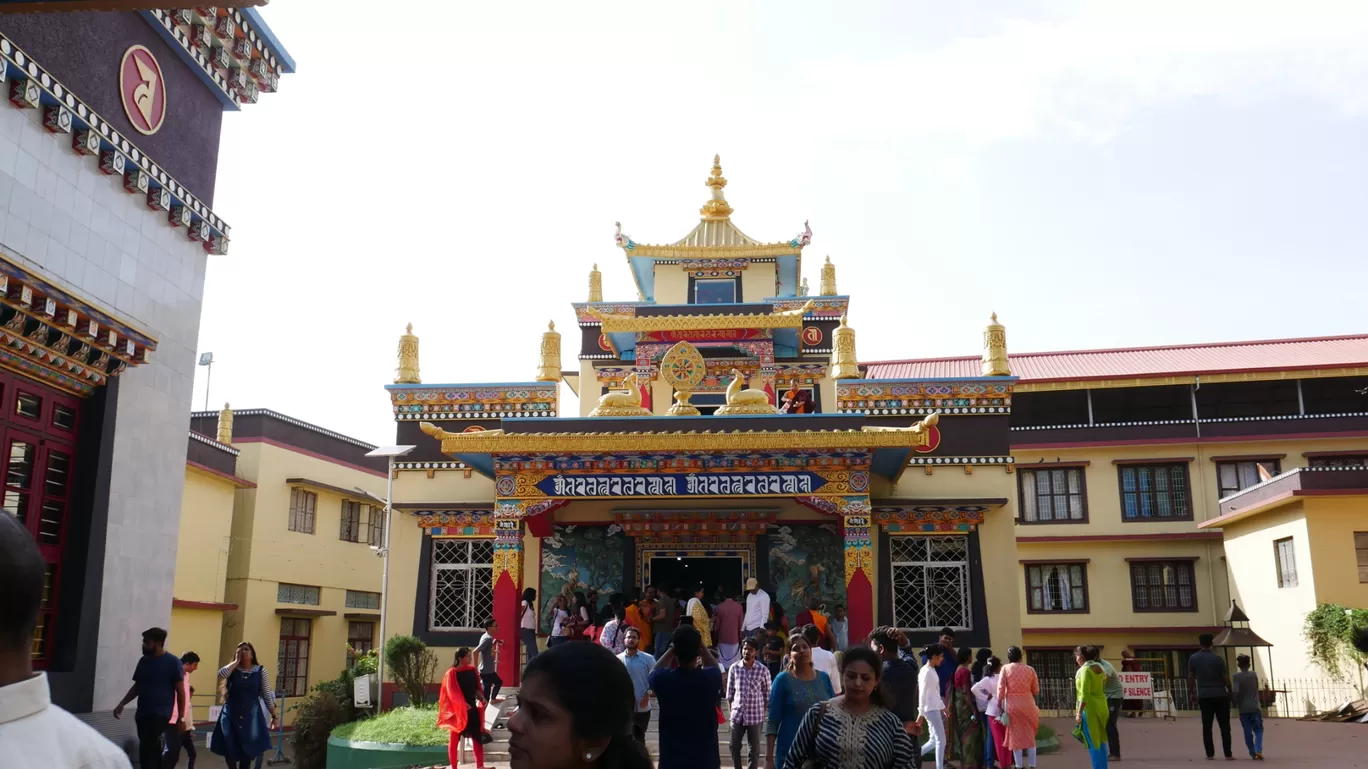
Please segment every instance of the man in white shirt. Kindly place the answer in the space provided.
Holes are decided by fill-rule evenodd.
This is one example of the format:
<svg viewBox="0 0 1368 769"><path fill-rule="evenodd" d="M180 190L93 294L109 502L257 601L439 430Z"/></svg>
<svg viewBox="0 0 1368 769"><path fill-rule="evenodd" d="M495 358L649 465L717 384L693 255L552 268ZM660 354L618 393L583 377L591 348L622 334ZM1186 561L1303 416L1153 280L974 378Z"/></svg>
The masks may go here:
<svg viewBox="0 0 1368 769"><path fill-rule="evenodd" d="M919 704L919 720L929 726L928 745L934 745L936 769L945 769L946 745L946 736L944 720L945 704L941 694L940 681L936 669L947 652L938 645L932 645L922 652L928 663L920 669L918 682Z"/></svg>
<svg viewBox="0 0 1368 769"><path fill-rule="evenodd" d="M822 634L815 625L810 624L803 627L802 632L803 636L808 642L811 648L811 658L814 669L828 674L835 694L841 694L843 690L841 677L835 655L831 652L821 648L818 644Z"/></svg>
<svg viewBox="0 0 1368 769"><path fill-rule="evenodd" d="M34 674L31 664L31 645L39 614L44 586L45 564L29 531L12 514L0 513L0 584L4 586L0 591L0 755L5 769L132 769L128 757L114 744L64 710L51 704L49 687L45 673Z"/></svg>
<svg viewBox="0 0 1368 769"><path fill-rule="evenodd" d="M754 637L762 641L765 634L765 624L769 620L770 602L770 597L765 591L759 588L757 579L749 578L746 583L745 612L742 629L744 636Z"/></svg>

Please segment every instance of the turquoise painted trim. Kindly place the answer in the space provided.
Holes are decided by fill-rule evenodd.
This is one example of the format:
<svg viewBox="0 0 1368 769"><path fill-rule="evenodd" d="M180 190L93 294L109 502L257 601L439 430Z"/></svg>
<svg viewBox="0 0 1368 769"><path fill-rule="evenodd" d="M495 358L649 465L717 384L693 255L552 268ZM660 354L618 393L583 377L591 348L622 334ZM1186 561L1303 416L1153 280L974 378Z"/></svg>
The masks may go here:
<svg viewBox="0 0 1368 769"><path fill-rule="evenodd" d="M800 280L798 262L798 255L776 256L776 261L778 281L778 292L781 298L796 298Z"/></svg>
<svg viewBox="0 0 1368 769"><path fill-rule="evenodd" d="M887 448L874 450L871 465L871 471L890 480L894 479L901 470L907 465L912 452L912 448Z"/></svg>
<svg viewBox="0 0 1368 769"><path fill-rule="evenodd" d="M655 261L648 257L632 257L628 251L629 262L637 286L643 296L646 303L654 303L654 273Z"/></svg>
<svg viewBox="0 0 1368 769"><path fill-rule="evenodd" d="M636 342L636 334L632 332L613 332L606 335L611 341L620 358L629 359L624 356L631 355L630 359L634 359L634 353Z"/></svg>
<svg viewBox="0 0 1368 769"><path fill-rule="evenodd" d="M447 746L421 746L367 742L354 742L329 736L326 761L327 769L386 769L416 765L447 765Z"/></svg>
<svg viewBox="0 0 1368 769"><path fill-rule="evenodd" d="M489 478L494 478L494 467L491 453L484 453L482 454L457 454L451 455L463 462L480 474Z"/></svg>
<svg viewBox="0 0 1368 769"><path fill-rule="evenodd" d="M821 300L838 300L843 299L849 301L850 295L840 295L820 296L811 294L805 297L788 296L782 297L768 297L758 301L768 302L788 301L799 298Z"/></svg>
<svg viewBox="0 0 1368 769"><path fill-rule="evenodd" d="M279 61L284 72L293 74L296 70L295 61L274 33L256 8L252 7L238 9L252 24L256 31Z"/></svg>

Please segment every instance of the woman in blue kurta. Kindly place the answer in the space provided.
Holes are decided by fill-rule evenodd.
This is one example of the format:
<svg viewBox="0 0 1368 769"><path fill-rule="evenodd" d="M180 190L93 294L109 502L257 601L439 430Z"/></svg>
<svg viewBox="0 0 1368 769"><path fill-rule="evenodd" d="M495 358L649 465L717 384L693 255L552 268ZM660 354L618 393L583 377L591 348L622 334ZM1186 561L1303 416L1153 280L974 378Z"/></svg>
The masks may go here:
<svg viewBox="0 0 1368 769"><path fill-rule="evenodd" d="M271 748L270 730L275 724L274 697L270 689L268 673L257 661L254 649L251 644L244 642L237 647L235 661L220 671L222 709L210 741L210 749L213 753L224 756L230 769L248 769L257 758ZM269 727L262 708L263 700L272 713Z"/></svg>
<svg viewBox="0 0 1368 769"><path fill-rule="evenodd" d="M787 755L804 717L812 706L835 696L831 681L827 674L813 668L810 646L802 634L796 633L789 638L789 655L788 668L779 674L772 683L765 731L767 736L767 768L772 769L784 766Z"/></svg>

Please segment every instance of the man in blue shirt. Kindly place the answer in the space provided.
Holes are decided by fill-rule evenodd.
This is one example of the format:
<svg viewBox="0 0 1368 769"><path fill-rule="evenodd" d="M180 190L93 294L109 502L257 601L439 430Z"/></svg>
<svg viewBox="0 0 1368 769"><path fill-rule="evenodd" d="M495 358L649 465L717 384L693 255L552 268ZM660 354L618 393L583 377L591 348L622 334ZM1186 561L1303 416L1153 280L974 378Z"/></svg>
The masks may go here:
<svg viewBox="0 0 1368 769"><path fill-rule="evenodd" d="M701 634L692 625L681 625L674 633L671 646L659 660L650 676L650 688L655 694L660 707L660 752L657 769L720 769L717 710L722 693L722 673L717 660L703 644ZM678 668L671 669L677 660Z"/></svg>
<svg viewBox="0 0 1368 769"><path fill-rule="evenodd" d="M120 717L126 704L136 698L138 702L135 719L139 742L140 766L144 769L164 766L174 766L178 759L181 743L180 732L188 731L188 724L183 720L170 724L173 713L185 713L188 705L181 682L184 677L183 665L179 659L165 650L166 630L153 627L142 633L142 658L138 661L132 678L134 683L112 713L116 719ZM163 759L163 747L168 751Z"/></svg>
<svg viewBox="0 0 1368 769"><path fill-rule="evenodd" d="M635 709L633 730L635 738L644 745L651 713L649 692L650 684L650 675L656 663L652 655L639 651L641 636L639 629L627 625L623 637L625 651L616 656L624 664L633 683L635 699Z"/></svg>

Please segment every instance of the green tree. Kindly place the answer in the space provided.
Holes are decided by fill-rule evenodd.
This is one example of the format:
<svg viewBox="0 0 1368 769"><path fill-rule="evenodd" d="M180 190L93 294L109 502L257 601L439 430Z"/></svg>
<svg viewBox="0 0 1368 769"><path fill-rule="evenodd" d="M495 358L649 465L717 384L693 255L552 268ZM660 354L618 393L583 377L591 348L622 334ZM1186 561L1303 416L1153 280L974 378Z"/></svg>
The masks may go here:
<svg viewBox="0 0 1368 769"><path fill-rule="evenodd" d="M1348 670L1359 670L1368 658L1354 646L1355 633L1368 627L1368 609L1349 609L1339 604L1320 604L1306 617L1303 629L1303 636L1310 646L1310 658L1331 676L1343 680L1348 680Z"/></svg>
<svg viewBox="0 0 1368 769"><path fill-rule="evenodd" d="M426 702L426 686L435 676L438 664L435 654L429 650L424 642L412 635L401 635L392 637L386 642L384 650L387 669L392 677L408 697L412 706L421 706Z"/></svg>

